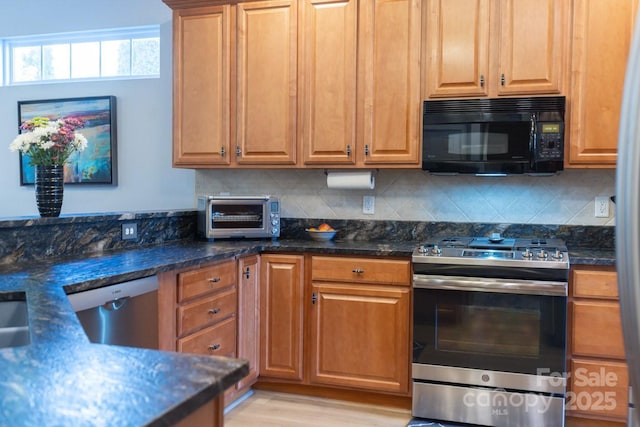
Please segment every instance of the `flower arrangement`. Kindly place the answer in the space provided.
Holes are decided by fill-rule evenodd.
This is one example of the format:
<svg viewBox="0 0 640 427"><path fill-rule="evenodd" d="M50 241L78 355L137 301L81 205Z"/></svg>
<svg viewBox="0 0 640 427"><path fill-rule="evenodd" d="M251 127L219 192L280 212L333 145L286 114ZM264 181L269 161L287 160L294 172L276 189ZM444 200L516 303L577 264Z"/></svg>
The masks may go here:
<svg viewBox="0 0 640 427"><path fill-rule="evenodd" d="M70 116L55 120L51 120L46 117L35 117L22 123L20 129L25 132L18 135L10 145L9 150L14 151L19 151L28 156L32 165L64 165L71 154L76 151L83 151L87 145L87 139L80 133L75 131L84 126L83 119Z"/></svg>

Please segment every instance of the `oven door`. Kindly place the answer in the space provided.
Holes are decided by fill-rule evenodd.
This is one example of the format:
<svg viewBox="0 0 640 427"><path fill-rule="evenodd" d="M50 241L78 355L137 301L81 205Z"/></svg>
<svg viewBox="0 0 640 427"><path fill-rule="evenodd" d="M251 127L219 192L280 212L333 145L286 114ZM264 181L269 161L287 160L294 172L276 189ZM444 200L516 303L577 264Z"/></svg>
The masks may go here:
<svg viewBox="0 0 640 427"><path fill-rule="evenodd" d="M421 364L535 375L562 375L565 371L567 282L557 282L439 276L414 275L414 335L413 358L414 365Z"/></svg>

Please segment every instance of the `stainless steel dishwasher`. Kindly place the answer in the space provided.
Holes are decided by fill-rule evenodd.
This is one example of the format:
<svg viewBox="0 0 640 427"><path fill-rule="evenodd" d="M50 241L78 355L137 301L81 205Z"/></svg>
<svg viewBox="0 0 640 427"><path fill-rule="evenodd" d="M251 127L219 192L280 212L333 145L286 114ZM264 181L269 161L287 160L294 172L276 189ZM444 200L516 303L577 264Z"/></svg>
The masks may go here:
<svg viewBox="0 0 640 427"><path fill-rule="evenodd" d="M157 297L158 281L156 275L144 278L68 295L70 301L90 341L97 343L158 349L158 304Z"/></svg>

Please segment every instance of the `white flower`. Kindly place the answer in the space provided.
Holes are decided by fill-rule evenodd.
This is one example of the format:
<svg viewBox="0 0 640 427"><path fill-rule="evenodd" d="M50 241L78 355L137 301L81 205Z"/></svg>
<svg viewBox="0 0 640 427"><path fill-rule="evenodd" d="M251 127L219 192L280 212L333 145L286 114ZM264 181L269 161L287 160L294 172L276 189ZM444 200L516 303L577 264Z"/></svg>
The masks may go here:
<svg viewBox="0 0 640 427"><path fill-rule="evenodd" d="M72 143L77 151L83 151L87 146L87 139L81 134L76 132L75 135L74 141Z"/></svg>
<svg viewBox="0 0 640 427"><path fill-rule="evenodd" d="M28 151L31 144L31 134L19 134L10 145L10 150L16 152L14 151L19 151L24 152Z"/></svg>
<svg viewBox="0 0 640 427"><path fill-rule="evenodd" d="M83 151L87 146L87 139L81 134L74 131L83 126L84 122L80 119L72 117L51 121L45 117L35 117L22 124L20 129L25 132L18 135L11 143L9 147L10 151L19 151L28 156L32 165L64 164L73 151Z"/></svg>

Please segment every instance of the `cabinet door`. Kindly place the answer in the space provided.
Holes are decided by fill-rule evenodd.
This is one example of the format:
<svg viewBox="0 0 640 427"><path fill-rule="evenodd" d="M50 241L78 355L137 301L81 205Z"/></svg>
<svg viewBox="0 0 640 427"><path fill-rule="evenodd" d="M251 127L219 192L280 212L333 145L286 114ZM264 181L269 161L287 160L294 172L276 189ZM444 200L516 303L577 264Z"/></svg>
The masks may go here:
<svg viewBox="0 0 640 427"><path fill-rule="evenodd" d="M238 268L239 285L238 286L239 303L238 312L238 357L249 361L249 374L237 383L237 389L241 389L254 383L258 377L259 367L260 336L259 333L260 326L259 293L260 258L257 256L252 256L239 259Z"/></svg>
<svg viewBox="0 0 640 427"><path fill-rule="evenodd" d="M569 26L567 19L569 4L566 0L499 0L498 16L499 28L499 39L495 41L496 50L494 54L500 60L494 76L498 95L527 94L560 93L563 78L565 58L566 30Z"/></svg>
<svg viewBox="0 0 640 427"><path fill-rule="evenodd" d="M362 156L364 165L391 164L396 165L405 164L410 168L420 163L421 119L420 60L421 38L421 20L422 0L367 0L360 3L359 38L359 86L360 84L358 129L363 130L358 138L359 146L357 155Z"/></svg>
<svg viewBox="0 0 640 427"><path fill-rule="evenodd" d="M177 167L192 167L229 164L230 132L230 88L229 90L231 44L230 21L230 5L180 10L174 11L174 70L173 165Z"/></svg>
<svg viewBox="0 0 640 427"><path fill-rule="evenodd" d="M568 164L584 167L614 167L617 160L617 144L620 109L627 60L633 29L633 24L638 4L638 0L574 0L573 5L573 48L571 69L572 77L569 152Z"/></svg>
<svg viewBox="0 0 640 427"><path fill-rule="evenodd" d="M303 343L302 337L303 311L304 259L302 255L294 255L267 254L261 256L260 303L260 376L299 381L303 379L302 363Z"/></svg>
<svg viewBox="0 0 640 427"><path fill-rule="evenodd" d="M356 83L357 28L357 0L348 0L337 2L333 0L303 0L300 14L302 42L300 44L300 57L301 61L300 80L303 84L301 112L302 124L299 129L301 145L305 164L313 164L322 163L355 165Z"/></svg>
<svg viewBox="0 0 640 427"><path fill-rule="evenodd" d="M615 302L587 301L573 301L572 306L572 322L573 326L572 343L572 353L576 355L623 359L625 359L625 353L619 304Z"/></svg>
<svg viewBox="0 0 640 427"><path fill-rule="evenodd" d="M237 146L236 163L240 165L296 165L296 152L297 54L296 50L297 24L297 0L272 0L243 3L237 5L237 105L236 118Z"/></svg>
<svg viewBox="0 0 640 427"><path fill-rule="evenodd" d="M311 326L310 381L316 384L345 386L385 392L409 393L409 323L409 288L313 283L312 291L315 302L312 306L310 317Z"/></svg>
<svg viewBox="0 0 640 427"><path fill-rule="evenodd" d="M628 408L629 383L627 363L600 360L592 361L584 359L572 359L571 364L570 390L566 408L569 413L581 413L596 417L601 416L616 418L621 421L626 419Z"/></svg>
<svg viewBox="0 0 640 427"><path fill-rule="evenodd" d="M490 5L489 0L427 0L424 23L426 35L425 42L425 98L434 97L483 96L488 94L486 80L489 76L489 27Z"/></svg>

